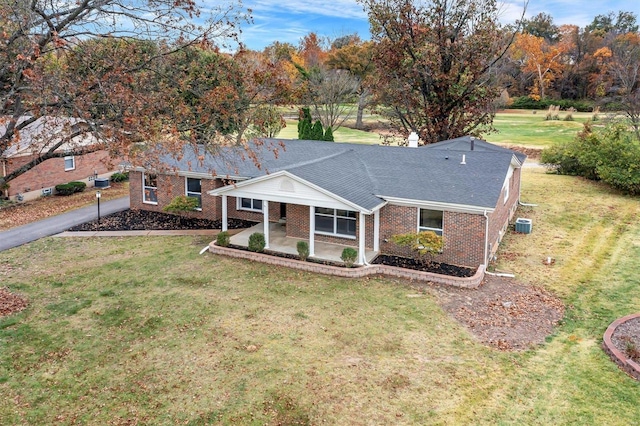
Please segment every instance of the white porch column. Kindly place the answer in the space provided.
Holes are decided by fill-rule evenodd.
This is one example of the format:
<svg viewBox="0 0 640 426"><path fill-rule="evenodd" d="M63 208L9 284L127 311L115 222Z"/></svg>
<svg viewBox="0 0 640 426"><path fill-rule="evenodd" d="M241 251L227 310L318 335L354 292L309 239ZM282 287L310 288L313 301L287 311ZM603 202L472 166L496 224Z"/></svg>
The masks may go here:
<svg viewBox="0 0 640 426"><path fill-rule="evenodd" d="M223 232L228 230L228 226L227 222L228 220L227 203L227 195L222 195L222 201L221 205L222 213L222 224L221 231L224 231Z"/></svg>
<svg viewBox="0 0 640 426"><path fill-rule="evenodd" d="M374 213L374 236L373 249L375 252L379 252L380 248L379 240L380 238L380 210L376 210Z"/></svg>
<svg viewBox="0 0 640 426"><path fill-rule="evenodd" d="M315 232L315 207L309 206L309 257L315 256L315 243L314 238Z"/></svg>
<svg viewBox="0 0 640 426"><path fill-rule="evenodd" d="M359 255L358 259L358 263L363 265L366 263L365 242L365 235L366 228L365 221L365 217L364 213L360 212L359 215L359 227L358 250Z"/></svg>
<svg viewBox="0 0 640 426"><path fill-rule="evenodd" d="M265 245L265 249L269 249L269 202L265 200L263 200L263 211L264 229Z"/></svg>

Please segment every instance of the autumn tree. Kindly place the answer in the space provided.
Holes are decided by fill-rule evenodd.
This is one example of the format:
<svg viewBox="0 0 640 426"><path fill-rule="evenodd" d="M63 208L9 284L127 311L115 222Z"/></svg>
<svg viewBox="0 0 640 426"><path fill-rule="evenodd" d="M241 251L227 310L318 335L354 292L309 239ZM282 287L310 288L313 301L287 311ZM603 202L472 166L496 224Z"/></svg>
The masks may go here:
<svg viewBox="0 0 640 426"><path fill-rule="evenodd" d="M165 66L163 59L191 45L225 44L235 39L239 23L247 16L234 2L224 6L209 8L211 16L202 16L195 0L174 1L170 0L85 0L77 2L54 2L43 0L25 1L3 1L0 10L0 106L0 155L5 155L20 141L21 131L42 117L70 118L83 122L83 126L65 126L53 141L45 128L34 160L1 178L0 187L48 158L82 154L92 150L106 149L117 156L127 154L132 143L142 141L182 140L188 133L179 134L172 119L177 117L181 123L188 123L193 108L167 108L165 92L161 91L168 87L156 73ZM97 141L91 145L70 143L83 133L89 134ZM136 43L134 39L158 41L153 43ZM66 143L65 150L58 149ZM77 54L82 49L84 56Z"/></svg>
<svg viewBox="0 0 640 426"><path fill-rule="evenodd" d="M468 0L431 0L423 3L406 0L359 0L368 12L372 36L376 45L373 59L377 73L374 86L376 101L385 107L382 111L395 130L406 135L411 131L417 131L423 143L432 143L469 134L476 135L491 128L494 115L492 104L500 92L495 83L495 76L491 72L505 55L511 40L498 23L499 10L495 0L472 1Z"/></svg>
<svg viewBox="0 0 640 426"><path fill-rule="evenodd" d="M544 38L525 33L516 35L516 39L512 46L512 57L521 63L522 68L524 72L531 73L534 77L535 84L531 87L531 96L537 100L546 98L547 93L547 89L556 76L563 68L562 57L565 51L560 43L552 44L545 40Z"/></svg>
<svg viewBox="0 0 640 426"><path fill-rule="evenodd" d="M355 92L358 100L355 127L357 129L363 129L363 113L365 108L370 102L372 92L370 86L370 77L373 73L374 69L373 60L373 43L369 41L363 42L355 35L343 37L332 44L332 49L329 53L327 61L327 65L333 69L344 70L348 71L356 80L357 85Z"/></svg>

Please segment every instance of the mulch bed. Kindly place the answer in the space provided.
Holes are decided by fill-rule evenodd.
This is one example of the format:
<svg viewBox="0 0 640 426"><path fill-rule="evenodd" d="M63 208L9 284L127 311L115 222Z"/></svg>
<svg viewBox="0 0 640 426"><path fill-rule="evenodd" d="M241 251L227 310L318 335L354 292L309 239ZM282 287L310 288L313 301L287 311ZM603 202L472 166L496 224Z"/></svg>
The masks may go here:
<svg viewBox="0 0 640 426"><path fill-rule="evenodd" d="M615 328L615 331L611 337L611 341L616 348L629 359L630 359L640 364L640 317L628 320L622 323Z"/></svg>
<svg viewBox="0 0 640 426"><path fill-rule="evenodd" d="M464 278L473 276L476 271L475 269L457 266L444 263L430 262L425 262L420 260L396 256L386 255L380 255L371 263L405 268L414 270Z"/></svg>
<svg viewBox="0 0 640 426"><path fill-rule="evenodd" d="M100 223L96 220L89 222L70 228L69 231L118 231L141 230L186 230L209 229L221 229L221 221L196 218L191 218L165 213L143 210L130 209L112 214L101 218ZM228 229L240 229L253 226L256 222L234 219L228 219Z"/></svg>

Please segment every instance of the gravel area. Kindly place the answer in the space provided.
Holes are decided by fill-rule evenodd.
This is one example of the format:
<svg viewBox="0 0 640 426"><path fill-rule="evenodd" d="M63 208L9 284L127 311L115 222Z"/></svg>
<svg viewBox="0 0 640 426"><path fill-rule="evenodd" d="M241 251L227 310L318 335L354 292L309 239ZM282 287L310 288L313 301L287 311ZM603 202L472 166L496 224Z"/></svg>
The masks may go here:
<svg viewBox="0 0 640 426"><path fill-rule="evenodd" d="M615 347L628 358L634 360L632 361L640 362L640 317L638 317L624 322L615 328L615 331L612 336L611 340Z"/></svg>

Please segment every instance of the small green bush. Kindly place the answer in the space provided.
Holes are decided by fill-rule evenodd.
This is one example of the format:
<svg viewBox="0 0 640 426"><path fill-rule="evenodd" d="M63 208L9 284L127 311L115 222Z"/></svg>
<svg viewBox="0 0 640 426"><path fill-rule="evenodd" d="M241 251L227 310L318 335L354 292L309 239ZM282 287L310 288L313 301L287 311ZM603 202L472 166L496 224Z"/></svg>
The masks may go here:
<svg viewBox="0 0 640 426"><path fill-rule="evenodd" d="M80 192L84 191L86 187L86 183L78 181L72 181L68 183L74 188L74 192Z"/></svg>
<svg viewBox="0 0 640 426"><path fill-rule="evenodd" d="M199 199L182 195L176 197L167 205L163 209L163 211L170 212L179 212L192 211L196 209L199 204Z"/></svg>
<svg viewBox="0 0 640 426"><path fill-rule="evenodd" d="M352 267L354 264L357 258L358 253L356 249L349 247L347 247L343 249L341 256L342 261L344 262L347 267Z"/></svg>
<svg viewBox="0 0 640 426"><path fill-rule="evenodd" d="M55 186L56 191L56 195L67 196L71 195L76 192L75 190L75 186L74 186L69 183L64 183L66 184L60 184Z"/></svg>
<svg viewBox="0 0 640 426"><path fill-rule="evenodd" d="M305 241L298 241L296 245L297 251L301 261L306 261L309 256L310 252L309 251L309 246L307 242Z"/></svg>
<svg viewBox="0 0 640 426"><path fill-rule="evenodd" d="M263 252L266 244L265 237L263 233L256 232L250 235L248 242L248 250L255 252Z"/></svg>
<svg viewBox="0 0 640 426"><path fill-rule="evenodd" d="M118 172L111 174L111 181L114 182L123 182L128 180L129 178L129 173L127 172L122 172L124 173Z"/></svg>
<svg viewBox="0 0 640 426"><path fill-rule="evenodd" d="M230 236L228 232L227 231L223 231L219 233L218 234L216 238L216 245L223 247L227 247L230 243Z"/></svg>

